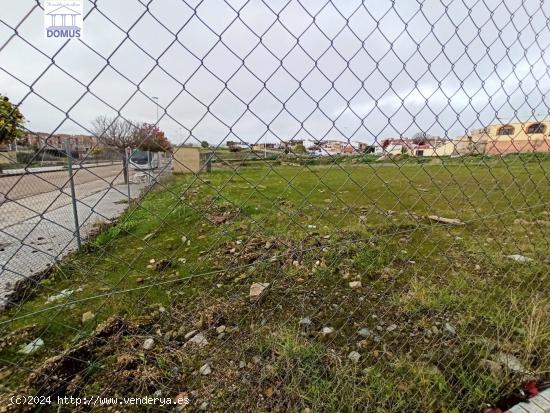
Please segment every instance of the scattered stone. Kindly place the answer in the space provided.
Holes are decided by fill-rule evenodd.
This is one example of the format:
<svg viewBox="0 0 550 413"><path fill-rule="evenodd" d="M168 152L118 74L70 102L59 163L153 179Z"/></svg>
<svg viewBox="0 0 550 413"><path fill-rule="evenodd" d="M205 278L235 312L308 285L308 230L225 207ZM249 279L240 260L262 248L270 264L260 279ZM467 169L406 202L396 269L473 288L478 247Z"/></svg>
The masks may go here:
<svg viewBox="0 0 550 413"><path fill-rule="evenodd" d="M330 335L330 334L334 333L335 329L332 327L323 327L321 331L321 334L324 336Z"/></svg>
<svg viewBox="0 0 550 413"><path fill-rule="evenodd" d="M89 311L82 314L82 324L85 324L86 322L91 320L95 318L95 314L93 312Z"/></svg>
<svg viewBox="0 0 550 413"><path fill-rule="evenodd" d="M44 344L44 341L40 338L38 338L25 345L23 345L19 351L19 353L24 354L31 354L35 352L41 348Z"/></svg>
<svg viewBox="0 0 550 413"><path fill-rule="evenodd" d="M149 338L145 340L142 347L143 347L144 350L149 350L153 348L154 344L154 339L150 338Z"/></svg>
<svg viewBox="0 0 550 413"><path fill-rule="evenodd" d="M450 225L465 225L465 223L458 219L456 219L441 217L435 215L431 215L427 218L433 221Z"/></svg>
<svg viewBox="0 0 550 413"><path fill-rule="evenodd" d="M518 262L529 262L533 261L533 259L522 255L516 254L512 254L514 255L508 255L507 258L511 259Z"/></svg>
<svg viewBox="0 0 550 413"><path fill-rule="evenodd" d="M511 354L507 353L501 353L503 352L497 354L494 358L497 363L499 363L509 370L514 372L521 373L527 373L527 371L522 364L518 358Z"/></svg>
<svg viewBox="0 0 550 413"><path fill-rule="evenodd" d="M200 347L203 347L209 344L206 338L203 333L199 333L195 335L187 342L187 344L196 345Z"/></svg>
<svg viewBox="0 0 550 413"><path fill-rule="evenodd" d="M303 329L308 329L312 324L312 320L308 317L304 317L306 318L302 318L299 322L300 327Z"/></svg>
<svg viewBox="0 0 550 413"><path fill-rule="evenodd" d="M154 234L155 233L152 233L148 234L143 238L141 239L145 242L151 238Z"/></svg>
<svg viewBox="0 0 550 413"><path fill-rule="evenodd" d="M392 324L386 328L386 331L390 332L395 330L397 329L397 325L396 324Z"/></svg>
<svg viewBox="0 0 550 413"><path fill-rule="evenodd" d="M271 284L267 283L253 283L250 287L249 297L251 302L254 302L259 300L263 294L266 289Z"/></svg>
<svg viewBox="0 0 550 413"><path fill-rule="evenodd" d="M357 363L359 360L361 356L357 351L353 351L348 354L348 359L350 359L353 363Z"/></svg>
<svg viewBox="0 0 550 413"><path fill-rule="evenodd" d="M70 296L74 293L74 290L68 289L63 289L59 294L52 296L48 297L46 303L53 303L66 298Z"/></svg>
<svg viewBox="0 0 550 413"><path fill-rule="evenodd" d="M361 281L351 281L353 282L349 282L349 287L353 289L359 288L363 286L362 285Z"/></svg>
<svg viewBox="0 0 550 413"><path fill-rule="evenodd" d="M200 367L199 371L201 375L206 376L210 374L211 374L212 370L210 365L207 363L206 363Z"/></svg>
<svg viewBox="0 0 550 413"><path fill-rule="evenodd" d="M271 398L273 396L274 392L273 388L271 387L268 388L263 391L265 392L263 392L266 397Z"/></svg>
<svg viewBox="0 0 550 413"><path fill-rule="evenodd" d="M185 334L184 339L187 340L194 336L199 331L195 330L193 330Z"/></svg>
<svg viewBox="0 0 550 413"><path fill-rule="evenodd" d="M371 336L372 333L370 329L366 328L361 328L358 332L359 335L366 338Z"/></svg>
<svg viewBox="0 0 550 413"><path fill-rule="evenodd" d="M225 332L226 331L226 327L225 325L221 325L216 328L217 333L219 333L220 334Z"/></svg>
<svg viewBox="0 0 550 413"><path fill-rule="evenodd" d="M447 322L447 323L444 324L443 329L445 333L451 336L456 336L456 330L454 326Z"/></svg>
<svg viewBox="0 0 550 413"><path fill-rule="evenodd" d="M153 264L157 261L154 259L150 259L149 262L151 264Z"/></svg>
<svg viewBox="0 0 550 413"><path fill-rule="evenodd" d="M242 368L246 367L246 362L241 360L239 363L239 368L242 369Z"/></svg>
<svg viewBox="0 0 550 413"><path fill-rule="evenodd" d="M186 243L187 241L187 237L186 236L182 236L181 239L182 243Z"/></svg>
<svg viewBox="0 0 550 413"><path fill-rule="evenodd" d="M208 404L209 406L208 402L204 401L204 403L203 401L199 407L199 410L202 411L206 411L208 408Z"/></svg>

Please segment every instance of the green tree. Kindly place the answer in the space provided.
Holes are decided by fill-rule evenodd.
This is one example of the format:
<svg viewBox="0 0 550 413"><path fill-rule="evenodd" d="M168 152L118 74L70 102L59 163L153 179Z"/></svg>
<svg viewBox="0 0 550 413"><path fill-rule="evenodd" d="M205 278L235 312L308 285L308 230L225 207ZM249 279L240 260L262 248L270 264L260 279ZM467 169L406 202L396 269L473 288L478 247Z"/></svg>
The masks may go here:
<svg viewBox="0 0 550 413"><path fill-rule="evenodd" d="M22 127L24 122L24 118L18 107L13 104L9 101L8 97L0 95L0 144L10 143L10 142L23 136L23 132Z"/></svg>
<svg viewBox="0 0 550 413"><path fill-rule="evenodd" d="M201 143L201 147L203 148L207 148L209 147L209 143L206 141L202 141Z"/></svg>

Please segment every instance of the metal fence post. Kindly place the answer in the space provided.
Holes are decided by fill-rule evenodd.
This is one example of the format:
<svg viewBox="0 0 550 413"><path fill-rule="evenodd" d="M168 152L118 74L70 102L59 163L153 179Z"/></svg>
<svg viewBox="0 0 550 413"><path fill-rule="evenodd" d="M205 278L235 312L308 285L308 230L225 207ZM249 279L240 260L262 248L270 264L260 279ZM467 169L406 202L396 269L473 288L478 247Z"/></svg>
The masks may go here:
<svg viewBox="0 0 550 413"><path fill-rule="evenodd" d="M151 152L149 151L147 151L148 172L148 184L151 185L152 183L152 171L151 156Z"/></svg>
<svg viewBox="0 0 550 413"><path fill-rule="evenodd" d="M65 142L65 149L67 157L68 163L69 184L71 191L71 196L75 229L75 234L77 241L78 249L82 247L81 240L80 229L78 215L75 190L73 173L72 162L72 155L69 141L67 139Z"/></svg>
<svg viewBox="0 0 550 413"><path fill-rule="evenodd" d="M128 194L128 202L130 205L131 199L131 195L130 174L130 161L132 157L133 153L132 154L132 149L128 148L127 147L124 154L125 158L123 161L123 169L125 163L126 167L127 186ZM125 173L123 170L123 174Z"/></svg>

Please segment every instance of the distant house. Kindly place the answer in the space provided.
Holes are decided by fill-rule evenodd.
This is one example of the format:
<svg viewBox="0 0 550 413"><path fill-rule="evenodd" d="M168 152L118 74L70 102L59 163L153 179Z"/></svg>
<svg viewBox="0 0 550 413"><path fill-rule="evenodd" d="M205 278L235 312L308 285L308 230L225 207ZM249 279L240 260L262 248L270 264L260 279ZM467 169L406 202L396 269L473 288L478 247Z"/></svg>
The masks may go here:
<svg viewBox="0 0 550 413"><path fill-rule="evenodd" d="M404 138L390 138L382 140L382 149L384 155L396 155L403 154L414 155L414 149L416 146L412 139Z"/></svg>
<svg viewBox="0 0 550 413"><path fill-rule="evenodd" d="M550 152L550 121L529 121L527 122L503 124L501 123L493 124L483 128L474 130L456 140L456 145L457 153L461 155L481 154L496 155L503 155L515 153L523 153Z"/></svg>
<svg viewBox="0 0 550 413"><path fill-rule="evenodd" d="M358 146L357 142L353 142L334 140L328 140L326 141L322 141L319 146L322 152L322 153L330 155L350 155L355 153L359 153Z"/></svg>
<svg viewBox="0 0 550 413"><path fill-rule="evenodd" d="M71 150L76 153L81 157L85 155L93 148L103 148L102 144L96 136L82 135L58 134L52 134L39 132L37 133L27 133L23 139L27 144L29 146L35 146L40 149L51 150L64 151L66 142L69 142L71 146Z"/></svg>
<svg viewBox="0 0 550 413"><path fill-rule="evenodd" d="M423 139L416 138L396 138L383 140L382 145L382 153L385 155L391 155L406 154L412 156L439 156L450 155L454 152L454 147L451 141L443 139L439 137L428 137Z"/></svg>

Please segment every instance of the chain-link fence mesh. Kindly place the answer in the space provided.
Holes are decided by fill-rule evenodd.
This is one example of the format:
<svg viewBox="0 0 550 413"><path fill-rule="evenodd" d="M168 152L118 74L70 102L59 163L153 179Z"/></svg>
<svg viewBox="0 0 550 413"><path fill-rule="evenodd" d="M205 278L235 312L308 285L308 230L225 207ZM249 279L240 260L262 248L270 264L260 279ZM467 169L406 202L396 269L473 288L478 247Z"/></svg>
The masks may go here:
<svg viewBox="0 0 550 413"><path fill-rule="evenodd" d="M550 82L545 54L550 39L547 2L531 0L376 2L344 1L172 0L84 1L82 37L69 39L43 33L45 18L53 31L63 30L80 2L22 1L4 5L0 23L0 91L5 98L0 114L0 258L0 371L1 411L357 411L428 412L503 411L544 389L550 372L548 167L550 156L547 92ZM544 397L530 404L544 412Z"/></svg>

